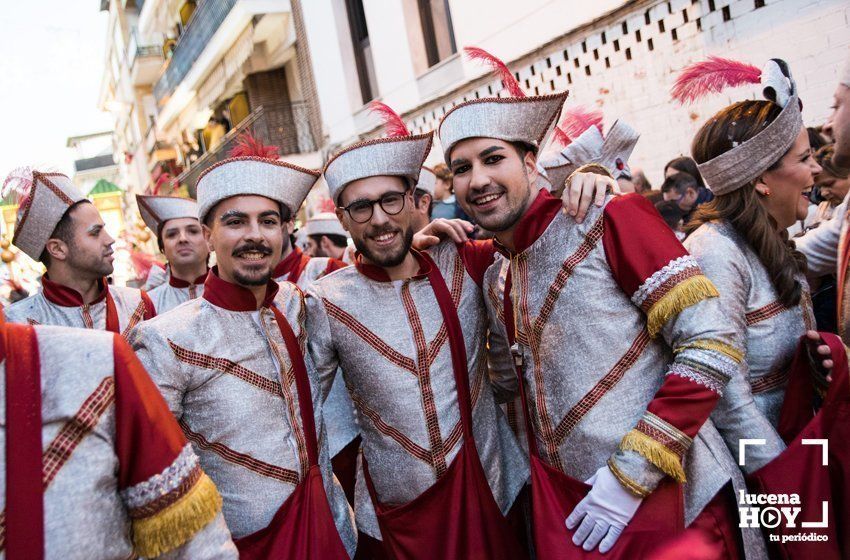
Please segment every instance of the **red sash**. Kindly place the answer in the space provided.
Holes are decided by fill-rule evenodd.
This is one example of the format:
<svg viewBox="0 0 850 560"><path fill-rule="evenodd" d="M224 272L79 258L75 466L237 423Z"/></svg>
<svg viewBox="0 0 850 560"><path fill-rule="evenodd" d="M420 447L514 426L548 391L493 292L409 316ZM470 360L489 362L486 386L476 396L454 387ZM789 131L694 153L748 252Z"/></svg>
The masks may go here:
<svg viewBox="0 0 850 560"><path fill-rule="evenodd" d="M446 473L421 495L407 503L394 507L383 506L378 500L364 455L363 465L366 483L374 505L382 535L384 547L391 556L400 560L426 559L465 560L510 560L526 558L526 554L516 538L514 530L499 509L485 476L475 444L472 427L472 410L468 377L466 352L459 321L447 286L439 270L427 254L422 253L424 259L429 266L428 276L447 328L463 434L462 447Z"/></svg>
<svg viewBox="0 0 850 560"><path fill-rule="evenodd" d="M108 291L105 298L106 307L105 330L120 335L120 331L119 320L116 306L114 300Z"/></svg>
<svg viewBox="0 0 850 560"><path fill-rule="evenodd" d="M302 480L277 512L267 527L245 537L235 540L241 559L334 560L348 560L349 556L342 542L329 505L318 460L319 455L310 386L305 364L295 335L286 319L276 307L272 307L294 369L300 414L306 442L309 466L306 477Z"/></svg>
<svg viewBox="0 0 850 560"><path fill-rule="evenodd" d="M821 375L811 370L805 338L802 339L791 366L790 378L780 416L778 432L790 445L777 457L747 478L752 492L780 494L799 494L801 509L794 528L785 527L784 522L774 529L764 529L768 533L779 536L780 543L767 541L777 559L812 559L824 560L850 557L850 442L850 379L844 346L836 335L829 333L819 333L832 351L833 362L832 379L820 410L815 412L813 404L816 395L812 375ZM793 535L802 533L813 533L828 537L828 541L797 541L781 542L784 535ZM823 521L823 501L828 503L827 528L802 528L801 521L816 522ZM803 445L803 439L828 439L828 466L823 466L823 445Z"/></svg>
<svg viewBox="0 0 850 560"><path fill-rule="evenodd" d="M44 558L44 519L42 443L42 421L40 367L38 345L34 329L28 326L3 324L2 344L6 360L5 398L6 410L6 504L5 539L6 559L11 560L39 560Z"/></svg>
<svg viewBox="0 0 850 560"><path fill-rule="evenodd" d="M565 520L592 487L563 473L545 462L540 456L526 398L522 366L517 364L518 383L526 426L531 472L531 500L534 549L538 560L577 560L581 559L626 560L652 557L648 554L659 546L661 541L681 533L684 529L684 507L681 487L675 482L666 477L653 492L645 499L611 551L602 556L597 549L588 552L572 543L573 532L566 528ZM514 345L513 307L510 298L510 276L505 285L504 304L504 316L509 342Z"/></svg>

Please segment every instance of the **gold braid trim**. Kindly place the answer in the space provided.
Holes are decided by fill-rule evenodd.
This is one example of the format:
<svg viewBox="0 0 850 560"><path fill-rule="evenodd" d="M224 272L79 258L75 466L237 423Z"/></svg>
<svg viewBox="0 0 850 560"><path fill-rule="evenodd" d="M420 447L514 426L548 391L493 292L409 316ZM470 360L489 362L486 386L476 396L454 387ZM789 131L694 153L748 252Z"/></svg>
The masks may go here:
<svg viewBox="0 0 850 560"><path fill-rule="evenodd" d="M680 313L687 308L706 299L719 296L715 286L706 276L700 274L691 277L681 282L668 291L665 295L650 308L647 314L647 328L651 337L655 337L670 318Z"/></svg>
<svg viewBox="0 0 850 560"><path fill-rule="evenodd" d="M611 472L614 476L626 490L638 497L643 498L647 497L651 493L650 489L646 488L634 481L623 473L612 459L609 459L607 463Z"/></svg>
<svg viewBox="0 0 850 560"><path fill-rule="evenodd" d="M673 479L680 483L686 482L686 477L684 469L678 456L664 445L658 441L635 429L633 429L626 434L620 444L620 449L624 451L633 451L641 455Z"/></svg>
<svg viewBox="0 0 850 560"><path fill-rule="evenodd" d="M725 355L733 360L737 363L741 363L744 357L744 353L735 347L721 341L712 339L701 339L683 345L675 349L674 353L678 354L684 350L689 349L694 349L711 350Z"/></svg>
<svg viewBox="0 0 850 560"><path fill-rule="evenodd" d="M569 183L574 176L579 173L593 173L606 176L613 179L614 177L612 172L608 168L601 164L597 163L589 163L581 166L571 173L565 183Z"/></svg>
<svg viewBox="0 0 850 560"><path fill-rule="evenodd" d="M134 547L135 552L141 557L157 557L181 546L212 521L221 509L222 501L214 483L206 474L202 474L197 483L178 501L151 516L133 520L132 524Z"/></svg>

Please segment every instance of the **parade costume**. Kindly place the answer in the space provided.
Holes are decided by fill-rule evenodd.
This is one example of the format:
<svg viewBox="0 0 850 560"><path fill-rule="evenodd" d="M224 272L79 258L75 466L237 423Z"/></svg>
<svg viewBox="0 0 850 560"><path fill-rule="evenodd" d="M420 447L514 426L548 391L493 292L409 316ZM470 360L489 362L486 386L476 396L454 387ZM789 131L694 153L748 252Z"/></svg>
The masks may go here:
<svg viewBox="0 0 850 560"><path fill-rule="evenodd" d="M741 467L749 476L750 486L762 491L796 493L818 514L821 495L815 490L819 484L820 461L794 440L805 427L808 438L823 427L827 430L821 434L838 446L839 432L830 433L837 412L850 394L840 395L844 387L831 388L833 400L824 403L822 423L806 426L811 418L815 392L827 390L821 373L813 372L801 341L807 331L816 329L808 284L803 274L797 275L801 288L800 302L791 308L781 303L768 271L756 253L729 222L718 221L703 224L690 235L685 243L708 277L717 285L727 319L735 329L735 345L746 350L743 377L730 382L712 417L712 422L725 439L733 457L739 457L740 440L762 439L764 444L747 447L745 465ZM768 99L783 108L778 116L758 133L711 160L698 164L707 187L719 197L748 185L783 157L794 143L804 126L795 84L784 61L770 60L762 70L748 66L749 82L761 84ZM699 79L698 69L708 63L699 63L682 72L692 80ZM690 86L680 77L675 90L680 98L687 95ZM847 362L841 345L832 357L837 366ZM741 63L713 58L714 67ZM845 455L832 460L845 465L850 457ZM842 494L842 490L834 490L833 504ZM740 173L730 174L729 166L736 167Z"/></svg>
<svg viewBox="0 0 850 560"><path fill-rule="evenodd" d="M346 558L354 553L356 538L351 511L331 468L319 389L311 359L306 354L305 310L302 292L293 284L269 281L260 310L251 291L221 279L214 268L208 275L203 296L139 326L131 337L132 344L154 379L222 495L224 515L243 558ZM226 159L203 174L197 183L200 220L221 201L234 196L264 196L296 210L318 177L318 173L276 160L252 157Z"/></svg>
<svg viewBox="0 0 850 560"><path fill-rule="evenodd" d="M731 332L724 328L716 290L647 201L639 195L606 198L603 208L592 207L582 225L562 213L561 202L544 190L539 191L514 231L515 250L501 249L501 255L487 273L484 282L490 314L504 323L524 379L534 436L531 440L534 536L538 558L578 558L584 551L566 541L571 537L563 521L588 488L582 482L606 465L624 488L645 500L608 557L634 557L697 520L728 482L735 463L718 464L699 430L719 398L725 384L738 370L742 352L732 345ZM437 130L448 162L454 145L467 138L486 137L540 147L555 123L566 94L535 97L482 99L460 104L447 113Z"/></svg>
<svg viewBox="0 0 850 560"><path fill-rule="evenodd" d="M42 279L42 291L9 306L6 310L6 317L9 322L26 323L33 325L53 325L105 330L126 336L137 323L155 316L155 309L146 292L131 288L109 286L105 279L101 279L101 291L99 297L89 303L84 303L81 295L74 290L52 281L45 275ZM12 243L34 260L39 260L49 239L59 222L71 206L86 199L67 176L56 173L41 173L33 170L31 180L27 186L18 213L18 219Z"/></svg>
<svg viewBox="0 0 850 560"><path fill-rule="evenodd" d="M143 220L147 226L157 237L161 239L162 229L166 222L173 219L186 218L198 219L198 206L194 200L178 197L136 195L137 204ZM169 266L169 272L165 281L157 286L148 293L158 314L163 313L185 302L198 297L202 295L206 273L190 282L173 276Z"/></svg>
<svg viewBox="0 0 850 560"><path fill-rule="evenodd" d="M343 487L349 500L353 505L356 464L357 456L359 452L359 429L355 415L353 405L341 379L337 379L332 385L323 406L324 415L328 437L329 452L333 462L334 471ZM273 276L277 282L289 281L297 285L302 291L306 291L314 281L332 272L349 265L336 259L324 257L309 257L300 248L293 246L291 252L276 266ZM320 232L335 231L333 224L324 223L329 221L326 215L319 214L317 220L309 219L306 226L309 236L311 227ZM330 214L338 229L345 233L334 214Z"/></svg>
<svg viewBox="0 0 850 560"><path fill-rule="evenodd" d="M365 263L359 255L355 265L328 275L311 285L307 297L310 346L323 386L330 385L339 367L358 412L364 444L355 505L359 530L383 540L384 549L394 558L520 558L524 555L505 516L528 478L526 460L495 401L491 379L516 387L511 370L489 373L486 356L487 318L480 287L481 275L494 256L491 244L442 244L426 253L414 252L420 271L408 280L392 282L383 268ZM430 134L384 138L362 142L332 157L324 171L335 203L345 187L354 180L381 175L400 176L413 187L432 142Z"/></svg>
<svg viewBox="0 0 850 560"><path fill-rule="evenodd" d="M11 560L49 558L121 559L138 556L177 558L236 558L237 554L221 512L221 498L151 380L127 344L114 334L65 328L0 324L0 355L5 383L0 386L5 403L3 423L4 459L0 467L6 482L0 493L3 511L0 526L0 555Z"/></svg>

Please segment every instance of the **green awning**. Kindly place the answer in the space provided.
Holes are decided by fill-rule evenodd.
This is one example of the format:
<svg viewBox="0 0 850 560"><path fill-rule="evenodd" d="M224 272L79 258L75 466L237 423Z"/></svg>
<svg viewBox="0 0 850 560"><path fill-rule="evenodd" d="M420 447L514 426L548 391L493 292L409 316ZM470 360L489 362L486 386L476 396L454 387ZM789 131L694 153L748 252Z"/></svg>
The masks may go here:
<svg viewBox="0 0 850 560"><path fill-rule="evenodd" d="M89 192L87 196L91 196L104 195L114 193L122 193L123 191L116 185L104 179L99 179L95 185Z"/></svg>

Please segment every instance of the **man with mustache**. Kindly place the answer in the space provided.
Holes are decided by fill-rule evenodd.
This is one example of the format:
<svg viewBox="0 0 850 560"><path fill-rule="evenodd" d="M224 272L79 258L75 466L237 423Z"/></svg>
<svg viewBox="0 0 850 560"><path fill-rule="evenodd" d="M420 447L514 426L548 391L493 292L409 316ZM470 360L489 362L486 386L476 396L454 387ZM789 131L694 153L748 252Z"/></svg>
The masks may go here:
<svg viewBox="0 0 850 560"><path fill-rule="evenodd" d="M284 243L283 224L291 219L320 174L279 160L252 156L225 159L204 172L198 180L198 214L210 250L216 252L217 264L208 274L202 296L134 329L130 340L198 454L202 465L223 496L223 511L242 558L349 558L357 545L351 512L342 489L332 474L317 378L306 350L305 310L302 292L292 282L278 284L271 279Z"/></svg>
<svg viewBox="0 0 850 560"><path fill-rule="evenodd" d="M113 245L115 241L106 231L104 222L95 206L83 196L70 179L63 174L21 169L12 172L4 184L4 190L10 186L18 192L21 199L15 231L12 243L29 256L45 265L46 273L42 278L42 291L7 307L6 314L8 322L67 326L111 331L125 336L136 324L155 315L155 309L146 292L131 288L110 286L105 278L113 272Z"/></svg>
<svg viewBox="0 0 850 560"><path fill-rule="evenodd" d="M483 278L491 320L502 321L511 340L514 360L526 383L521 384L528 420L532 478L533 531L538 559L558 558L569 545L609 552L635 516L635 531L627 531L619 545L621 557L644 557L651 546L684 526L701 535L720 535L719 549L736 541L734 502L724 491L735 465L720 465L698 432L716 404L727 381L739 372L742 350L732 346L732 332L724 326L716 291L648 202L638 194L607 198L603 207L592 207L583 223L563 213L559 200L538 186L537 149L558 116L566 94L548 96L473 100L454 107L442 120L438 132L459 202L476 223L495 233L500 255ZM688 489L681 509L681 485L687 478ZM578 168L610 175L602 166Z"/></svg>
<svg viewBox="0 0 850 560"><path fill-rule="evenodd" d="M203 292L204 283L208 270L209 252L198 217L198 207L194 200L179 197L136 195L136 199L140 213L146 225L156 236L158 247L165 254L169 271L167 282L156 287L149 292L157 313L161 314L185 302L200 296Z"/></svg>

